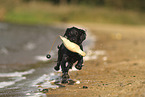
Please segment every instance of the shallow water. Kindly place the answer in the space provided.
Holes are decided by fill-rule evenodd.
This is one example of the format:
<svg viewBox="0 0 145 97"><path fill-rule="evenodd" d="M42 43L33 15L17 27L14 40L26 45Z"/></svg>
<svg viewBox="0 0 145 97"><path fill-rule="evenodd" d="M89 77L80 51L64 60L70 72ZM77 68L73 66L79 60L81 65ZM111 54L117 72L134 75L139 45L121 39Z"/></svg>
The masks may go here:
<svg viewBox="0 0 145 97"><path fill-rule="evenodd" d="M5 23L0 23L0 96L6 97L11 96L22 96L26 95L27 92L36 91L37 89L38 88L31 86L32 82L34 81L45 74L50 74L50 72L53 72L53 67L57 56L57 50L56 46L62 42L58 39L55 44L51 53L52 57L52 62L46 63L36 63L40 61L50 61L45 57L49 50L55 38L59 35L63 34L65 28L61 28L49 26L44 26L36 25L34 26L9 24Z"/></svg>
<svg viewBox="0 0 145 97"><path fill-rule="evenodd" d="M62 35L65 30L62 28L53 27L49 26L42 26L38 25L34 26L21 25L7 24L1 23L0 26L0 64L20 64L18 63L25 64L34 63L37 61L34 57L46 54L50 48L51 45L57 35ZM55 43L54 48L56 48L56 44L57 46L60 42L59 38L58 41Z"/></svg>
<svg viewBox="0 0 145 97"><path fill-rule="evenodd" d="M55 73L53 69L54 65L56 64L57 50L57 45L61 44L61 40L57 39L56 43L55 43L51 53L52 57L50 61L45 57L51 47L52 44L55 39L58 35L63 35L65 30L64 28L61 28L53 26L46 26L34 25L36 26L28 25L18 25L14 24L0 23L0 96L4 97L13 96L28 96L33 97L38 96L47 96L44 94L39 92L38 86L41 84L42 88L57 88L59 87L55 85L51 85L51 81L52 82L57 79L57 80L61 80L58 78L60 77L59 73ZM91 37L84 42L84 48L85 50L89 49L91 43L93 38ZM48 61L47 63L39 62L40 61ZM89 36L87 32L87 37Z"/></svg>

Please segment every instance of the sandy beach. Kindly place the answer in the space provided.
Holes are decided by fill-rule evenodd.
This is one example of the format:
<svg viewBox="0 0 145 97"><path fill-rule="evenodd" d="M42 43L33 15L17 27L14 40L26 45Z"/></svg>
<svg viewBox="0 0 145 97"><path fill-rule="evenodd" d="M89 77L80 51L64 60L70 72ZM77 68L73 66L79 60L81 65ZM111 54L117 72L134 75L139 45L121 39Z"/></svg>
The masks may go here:
<svg viewBox="0 0 145 97"><path fill-rule="evenodd" d="M93 57L91 59L87 60L84 62L84 66L82 70L78 71L69 72L71 79L75 81L79 81L81 83L75 83L74 85L64 84L62 84L66 87L61 87L57 89L50 89L48 93L47 94L48 97L144 97L145 95L145 62L144 58L145 56L144 52L145 46L145 27L141 26L134 26L120 25L98 24L83 24L84 27L88 28L91 33L96 37L96 40L94 45L89 52L88 50L87 52L89 57ZM103 54L99 53L103 51Z"/></svg>

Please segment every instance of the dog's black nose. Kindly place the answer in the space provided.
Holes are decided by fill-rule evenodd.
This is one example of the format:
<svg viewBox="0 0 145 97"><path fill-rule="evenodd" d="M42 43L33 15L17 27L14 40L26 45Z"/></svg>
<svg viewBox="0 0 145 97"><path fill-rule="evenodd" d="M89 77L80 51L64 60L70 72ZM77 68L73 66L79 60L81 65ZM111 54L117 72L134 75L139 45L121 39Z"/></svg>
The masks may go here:
<svg viewBox="0 0 145 97"><path fill-rule="evenodd" d="M77 40L74 38L70 39L71 42L77 43Z"/></svg>

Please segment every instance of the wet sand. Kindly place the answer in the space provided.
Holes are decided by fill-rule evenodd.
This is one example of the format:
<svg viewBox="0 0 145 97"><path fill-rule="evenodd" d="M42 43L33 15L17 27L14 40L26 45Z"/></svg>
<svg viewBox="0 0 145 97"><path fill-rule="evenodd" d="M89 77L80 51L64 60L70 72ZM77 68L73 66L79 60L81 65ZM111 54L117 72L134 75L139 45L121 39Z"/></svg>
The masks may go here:
<svg viewBox="0 0 145 97"><path fill-rule="evenodd" d="M83 26L88 28L97 39L94 45L91 49L93 52L102 50L105 51L105 54L97 56L96 59L89 60L84 62L85 65L81 71L79 71L69 72L71 79L80 81L80 84L76 84L72 85L64 84L65 87L63 87L52 90L51 88L47 94L48 97L101 97L144 97L145 95L145 59L144 61L145 56L144 52L145 48L145 27L141 26L136 26L118 25L114 25L92 24L83 24Z"/></svg>

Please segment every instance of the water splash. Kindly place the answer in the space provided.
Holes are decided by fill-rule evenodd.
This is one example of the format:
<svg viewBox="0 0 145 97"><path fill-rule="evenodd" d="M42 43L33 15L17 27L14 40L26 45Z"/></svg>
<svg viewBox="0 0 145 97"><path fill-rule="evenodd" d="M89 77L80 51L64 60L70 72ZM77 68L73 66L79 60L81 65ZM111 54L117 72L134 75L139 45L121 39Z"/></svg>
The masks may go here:
<svg viewBox="0 0 145 97"><path fill-rule="evenodd" d="M12 80L13 81L6 81L0 82L0 88L4 88L15 84L15 83L25 79L27 78L23 76L26 75L31 74L36 70L32 69L27 71L22 72L18 72L8 73L0 73L0 77L3 78L8 78Z"/></svg>
<svg viewBox="0 0 145 97"><path fill-rule="evenodd" d="M18 72L10 73L0 73L0 77L22 77L23 75L32 74L35 70L36 69L32 69L27 71L22 72Z"/></svg>

